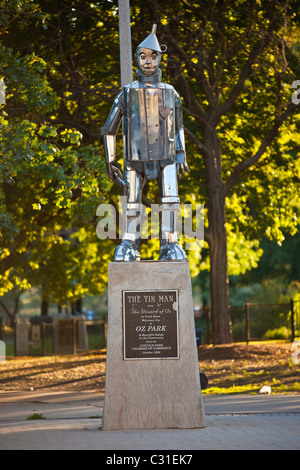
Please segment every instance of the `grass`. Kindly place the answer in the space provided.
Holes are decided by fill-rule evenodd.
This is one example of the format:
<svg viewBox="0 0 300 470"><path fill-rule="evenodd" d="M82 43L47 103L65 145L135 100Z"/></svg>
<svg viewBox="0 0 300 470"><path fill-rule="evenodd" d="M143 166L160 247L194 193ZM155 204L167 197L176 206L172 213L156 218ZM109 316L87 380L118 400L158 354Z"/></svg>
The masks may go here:
<svg viewBox="0 0 300 470"><path fill-rule="evenodd" d="M262 342L247 345L239 344L215 347L205 346L199 349L199 365L200 371L206 375L208 379L208 387L202 391L203 395L218 394L257 394L264 384L270 386L273 394L300 394L300 367L292 362L291 357L292 353L291 348L291 343L277 342Z"/></svg>
<svg viewBox="0 0 300 470"><path fill-rule="evenodd" d="M261 387L254 384L239 385L233 384L228 387L217 386L219 385L212 386L202 391L202 395L212 395L219 394L223 395L246 394L258 394ZM274 380L268 381L268 380L263 382L263 385L271 385L272 394L283 394L300 393L300 386L299 382L293 382L288 384L282 384L278 381Z"/></svg>
<svg viewBox="0 0 300 470"><path fill-rule="evenodd" d="M26 420L46 420L47 418L42 415L44 414L35 413L31 415L26 418Z"/></svg>

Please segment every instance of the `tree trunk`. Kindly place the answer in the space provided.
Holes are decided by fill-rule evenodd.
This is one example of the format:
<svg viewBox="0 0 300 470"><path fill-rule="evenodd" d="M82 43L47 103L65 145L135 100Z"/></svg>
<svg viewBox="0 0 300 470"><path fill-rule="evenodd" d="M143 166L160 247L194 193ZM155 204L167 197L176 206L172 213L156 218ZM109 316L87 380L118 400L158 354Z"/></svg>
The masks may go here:
<svg viewBox="0 0 300 470"><path fill-rule="evenodd" d="M208 239L210 255L210 271L211 311L211 315L213 339L213 344L226 344L232 342L231 325L229 311L229 291L228 272L227 249L226 215L225 202L225 186L222 180L222 164L221 145L213 126L207 126L204 135L204 142L207 149L209 149L209 155L205 160L207 172L208 217L209 225L209 235Z"/></svg>
<svg viewBox="0 0 300 470"><path fill-rule="evenodd" d="M42 297L41 302L41 316L48 316L49 310L49 304L47 300Z"/></svg>
<svg viewBox="0 0 300 470"><path fill-rule="evenodd" d="M78 299L75 303L76 312L80 314L81 316L82 314L82 298Z"/></svg>
<svg viewBox="0 0 300 470"><path fill-rule="evenodd" d="M19 310L19 302L21 294L21 292L19 292L14 300L14 308L11 312L4 302L0 299L0 304L1 306L7 314L8 317L11 323L11 324L15 324Z"/></svg>
<svg viewBox="0 0 300 470"><path fill-rule="evenodd" d="M226 226L225 199L220 191L209 196L209 202L208 213L211 238L210 243L210 268L211 312L213 344L226 344L232 342L231 324L229 312L229 289L227 263L227 239Z"/></svg>

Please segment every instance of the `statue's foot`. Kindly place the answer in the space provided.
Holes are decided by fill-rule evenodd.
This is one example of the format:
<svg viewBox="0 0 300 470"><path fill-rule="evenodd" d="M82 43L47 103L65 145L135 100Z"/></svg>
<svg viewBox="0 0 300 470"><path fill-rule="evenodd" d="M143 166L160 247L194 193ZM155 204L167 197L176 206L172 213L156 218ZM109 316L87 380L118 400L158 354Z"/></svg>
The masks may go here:
<svg viewBox="0 0 300 470"><path fill-rule="evenodd" d="M159 257L159 260L187 260L187 257L185 252L181 246L176 242L174 243L170 243L166 244L164 248L163 248Z"/></svg>
<svg viewBox="0 0 300 470"><path fill-rule="evenodd" d="M134 242L129 240L123 240L120 245L117 246L114 253L114 261L139 261L140 259L140 254L138 250L134 247Z"/></svg>

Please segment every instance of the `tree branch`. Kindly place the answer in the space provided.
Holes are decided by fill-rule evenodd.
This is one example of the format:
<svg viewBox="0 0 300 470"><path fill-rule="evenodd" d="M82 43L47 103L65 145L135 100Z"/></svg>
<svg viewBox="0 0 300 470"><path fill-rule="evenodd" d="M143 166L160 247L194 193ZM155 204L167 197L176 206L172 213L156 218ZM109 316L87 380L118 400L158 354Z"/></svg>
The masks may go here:
<svg viewBox="0 0 300 470"><path fill-rule="evenodd" d="M0 305L6 313L9 318L13 321L17 314L19 310L19 303L21 294L20 290L14 300L14 308L11 312L4 302L0 299Z"/></svg>
<svg viewBox="0 0 300 470"><path fill-rule="evenodd" d="M179 45L170 32L168 28L162 26L162 30L167 38L168 36L168 42L170 49L173 48L174 53L182 62L186 64L188 70L188 74L193 77L197 79L201 85L205 95L208 101L212 106L216 105L216 101L215 98L214 93L204 73L203 64L199 62L198 64L192 64L190 56L186 54L182 47Z"/></svg>
<svg viewBox="0 0 300 470"><path fill-rule="evenodd" d="M252 166L256 164L263 155L266 150L272 142L276 135L280 127L283 123L299 106L294 104L290 102L287 107L284 113L278 118L276 118L274 124L264 137L258 150L254 155L247 159L237 164L230 176L225 184L225 195L227 195L232 188L239 177L240 177L241 173L248 169Z"/></svg>
<svg viewBox="0 0 300 470"><path fill-rule="evenodd" d="M17 252L13 251L5 258L0 261L0 275L4 275L6 271L13 267L17 259L23 255Z"/></svg>
<svg viewBox="0 0 300 470"><path fill-rule="evenodd" d="M256 59L268 45L274 37L274 32L276 29L276 25L281 16L274 15L275 9L275 0L271 0L269 4L268 9L268 14L270 21L267 29L259 40L255 42L252 48L249 53L248 58L243 68L242 68L237 82L226 101L219 107L218 112L218 118L227 113L234 104L237 98L241 92L243 88L245 82L251 73L252 67Z"/></svg>
<svg viewBox="0 0 300 470"><path fill-rule="evenodd" d="M203 152L205 156L210 157L211 157L211 152L196 136L190 131L185 127L184 130L185 132L192 141L198 148L201 152Z"/></svg>
<svg viewBox="0 0 300 470"><path fill-rule="evenodd" d="M205 125L207 124L206 119L206 115L192 91L185 77L181 73L176 79L175 87L180 93L184 99L184 101L188 110L195 118L200 126L203 126L203 122Z"/></svg>
<svg viewBox="0 0 300 470"><path fill-rule="evenodd" d="M237 82L226 101L219 107L218 112L218 120L223 115L227 113L234 104L237 98L241 92L244 86L245 81L249 76L251 72L253 63L255 62L255 60L270 41L271 39L269 35L265 34L259 42L255 44L250 52L246 63L241 71Z"/></svg>
<svg viewBox="0 0 300 470"><path fill-rule="evenodd" d="M0 305L8 316L9 318L11 317L11 313L10 311L3 301L0 298Z"/></svg>

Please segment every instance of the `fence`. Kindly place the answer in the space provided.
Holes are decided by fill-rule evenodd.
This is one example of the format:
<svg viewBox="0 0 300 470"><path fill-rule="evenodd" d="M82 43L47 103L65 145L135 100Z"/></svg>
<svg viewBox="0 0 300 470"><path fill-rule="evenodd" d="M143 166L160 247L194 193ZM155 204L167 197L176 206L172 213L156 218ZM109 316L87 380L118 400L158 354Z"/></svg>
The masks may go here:
<svg viewBox="0 0 300 470"><path fill-rule="evenodd" d="M230 310L232 326L233 342L241 341L257 341L265 339L284 339L294 341L295 337L300 334L300 302L295 302L291 299L290 303L272 304L263 304L247 303L242 307L231 307Z"/></svg>
<svg viewBox="0 0 300 470"><path fill-rule="evenodd" d="M282 339L294 341L295 337L300 336L300 301L295 301L291 300L289 303L273 304L268 304L246 303L240 307L230 307L230 313L232 329L233 342L256 341L272 339ZM211 339L211 321L209 308L200 313L201 318L197 325L206 328L204 339L204 343L210 343Z"/></svg>
<svg viewBox="0 0 300 470"><path fill-rule="evenodd" d="M18 328L19 323L13 328L2 325L0 320L0 339L6 343L6 356L21 355L34 355L71 354L82 351L102 348L106 346L107 330L107 324L106 319L80 322L78 318L58 319L63 321L63 325L59 325L58 320L52 322L52 317L36 317L33 322L25 322L27 326ZM264 304L248 303L240 307L230 307L231 322L232 326L233 342L245 342L272 339L282 339L294 341L296 337L300 337L300 301L292 301L288 303L274 304ZM203 342L207 344L211 342L211 322L209 308L206 308L196 320L196 327L205 327Z"/></svg>
<svg viewBox="0 0 300 470"><path fill-rule="evenodd" d="M7 326L0 323L0 339L6 343L6 356L22 356L26 355L35 356L44 356L58 354L73 354L94 349L99 349L106 346L107 330L107 324L106 319L87 321L79 317L62 318L42 317L36 317L30 321L22 321L13 326Z"/></svg>

